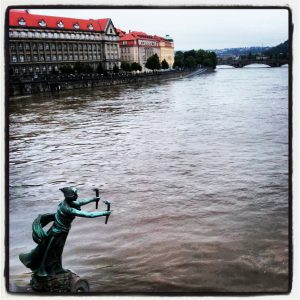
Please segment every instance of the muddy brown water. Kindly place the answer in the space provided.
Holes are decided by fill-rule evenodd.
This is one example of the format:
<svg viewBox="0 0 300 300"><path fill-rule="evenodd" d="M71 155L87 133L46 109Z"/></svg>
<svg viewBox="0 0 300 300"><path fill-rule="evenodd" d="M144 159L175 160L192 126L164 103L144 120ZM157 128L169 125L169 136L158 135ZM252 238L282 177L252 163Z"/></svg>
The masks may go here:
<svg viewBox="0 0 300 300"><path fill-rule="evenodd" d="M93 219L78 218L73 222L63 255L63 265L89 280L92 292L234 292L287 291L288 283L288 68L270 68L219 69L215 72L195 77L164 82L99 89L74 90L57 94L45 94L10 99L9 112L9 215L9 264L10 278L29 272L18 259L18 253L30 251L35 245L31 236L31 223L39 213L54 212L58 204L63 198L59 188L66 186L77 186L80 197L94 197L94 186L101 188L101 197L112 202L113 212L106 226L103 218ZM94 203L83 208L90 211L94 210ZM99 208L105 209L103 202Z"/></svg>

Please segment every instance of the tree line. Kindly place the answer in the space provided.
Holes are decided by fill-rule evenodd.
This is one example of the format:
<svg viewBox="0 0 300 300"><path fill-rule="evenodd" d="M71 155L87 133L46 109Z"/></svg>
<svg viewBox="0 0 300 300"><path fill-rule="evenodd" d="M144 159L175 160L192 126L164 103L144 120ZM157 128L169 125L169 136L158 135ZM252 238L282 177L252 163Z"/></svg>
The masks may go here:
<svg viewBox="0 0 300 300"><path fill-rule="evenodd" d="M206 51L202 49L196 50L192 49L194 50L184 51L176 51L174 60L174 64L173 67L176 68L196 68L196 67L201 65L202 66L209 67L215 69L215 68L217 64L217 57L215 52L207 51Z"/></svg>

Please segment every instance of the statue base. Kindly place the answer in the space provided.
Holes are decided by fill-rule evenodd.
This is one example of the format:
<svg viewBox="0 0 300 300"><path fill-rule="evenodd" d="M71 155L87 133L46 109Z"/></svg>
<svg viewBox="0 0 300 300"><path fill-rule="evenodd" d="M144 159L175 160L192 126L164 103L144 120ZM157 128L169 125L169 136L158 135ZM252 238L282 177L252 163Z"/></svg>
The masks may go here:
<svg viewBox="0 0 300 300"><path fill-rule="evenodd" d="M82 293L89 292L89 285L86 280L82 279L76 274L70 271L69 272L58 274L51 276L39 276L35 274L32 274L31 280L30 284L33 290L42 292L63 293Z"/></svg>

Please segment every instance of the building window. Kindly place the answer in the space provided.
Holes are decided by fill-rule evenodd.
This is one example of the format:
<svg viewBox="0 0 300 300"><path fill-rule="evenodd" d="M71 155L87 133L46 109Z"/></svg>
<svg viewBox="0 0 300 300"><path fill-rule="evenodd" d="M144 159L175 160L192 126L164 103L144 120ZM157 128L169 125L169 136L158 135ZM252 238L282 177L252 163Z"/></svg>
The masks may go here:
<svg viewBox="0 0 300 300"><path fill-rule="evenodd" d="M26 72L26 67L23 67L22 69L22 73L25 74Z"/></svg>
<svg viewBox="0 0 300 300"><path fill-rule="evenodd" d="M60 33L59 36L61 39L64 39L65 35L62 33Z"/></svg>
<svg viewBox="0 0 300 300"><path fill-rule="evenodd" d="M40 69L38 65L35 69L37 74L38 73L40 72Z"/></svg>
<svg viewBox="0 0 300 300"><path fill-rule="evenodd" d="M15 71L15 73L18 74L19 72L19 70L16 66Z"/></svg>
<svg viewBox="0 0 300 300"><path fill-rule="evenodd" d="M52 61L56 61L57 59L56 55L54 55L53 54Z"/></svg>
<svg viewBox="0 0 300 300"><path fill-rule="evenodd" d="M45 61L45 59L44 55L40 55L40 61Z"/></svg>
<svg viewBox="0 0 300 300"><path fill-rule="evenodd" d="M32 50L37 50L37 44L36 43L32 43Z"/></svg>
<svg viewBox="0 0 300 300"><path fill-rule="evenodd" d="M89 30L93 30L94 28L92 24L89 24L88 27Z"/></svg>
<svg viewBox="0 0 300 300"><path fill-rule="evenodd" d="M58 33L54 33L54 37L56 40L59 36Z"/></svg>
<svg viewBox="0 0 300 300"><path fill-rule="evenodd" d="M42 32L41 35L42 38L46 38L46 33L44 32Z"/></svg>
<svg viewBox="0 0 300 300"><path fill-rule="evenodd" d="M18 21L19 25L24 26L26 25L26 20L25 22L24 18L20 18Z"/></svg>
<svg viewBox="0 0 300 300"><path fill-rule="evenodd" d="M14 38L18 38L19 37L19 33L17 31L13 31L13 36Z"/></svg>
<svg viewBox="0 0 300 300"><path fill-rule="evenodd" d="M35 32L34 36L36 37L34 38L40 38L41 36L41 35L39 32Z"/></svg>
<svg viewBox="0 0 300 300"><path fill-rule="evenodd" d="M60 42L57 46L58 50L61 51L62 49L62 44Z"/></svg>
<svg viewBox="0 0 300 300"><path fill-rule="evenodd" d="M26 38L27 37L27 33L22 31L20 34L21 38Z"/></svg>
<svg viewBox="0 0 300 300"><path fill-rule="evenodd" d="M69 58L69 60L73 60L73 55L70 55Z"/></svg>
<svg viewBox="0 0 300 300"><path fill-rule="evenodd" d="M43 72L46 72L46 66L43 66L42 69Z"/></svg>
<svg viewBox="0 0 300 300"><path fill-rule="evenodd" d="M44 48L43 44L41 43L39 43L39 50L43 50Z"/></svg>
<svg viewBox="0 0 300 300"><path fill-rule="evenodd" d="M12 62L17 62L17 57L18 56L14 55L12 57Z"/></svg>
<svg viewBox="0 0 300 300"><path fill-rule="evenodd" d="M29 31L28 34L28 38L33 38L33 33Z"/></svg>
<svg viewBox="0 0 300 300"><path fill-rule="evenodd" d="M29 67L29 69L28 69L31 74L33 71L33 67Z"/></svg>
<svg viewBox="0 0 300 300"><path fill-rule="evenodd" d="M24 62L24 55L20 55L19 57L19 61L22 62Z"/></svg>
<svg viewBox="0 0 300 300"><path fill-rule="evenodd" d="M49 38L53 38L54 34L53 36L53 33L49 32L48 35Z"/></svg>
<svg viewBox="0 0 300 300"><path fill-rule="evenodd" d="M18 48L19 50L23 50L23 44L22 43L18 43Z"/></svg>
<svg viewBox="0 0 300 300"><path fill-rule="evenodd" d="M66 50L67 50L67 44L63 44L63 49Z"/></svg>
<svg viewBox="0 0 300 300"><path fill-rule="evenodd" d="M68 60L68 56L66 55L64 55L63 60L67 61Z"/></svg>
<svg viewBox="0 0 300 300"><path fill-rule="evenodd" d="M36 55L33 56L33 61L38 61L38 56Z"/></svg>
<svg viewBox="0 0 300 300"><path fill-rule="evenodd" d="M26 57L26 61L29 62L31 61L31 59L30 55L27 55Z"/></svg>
<svg viewBox="0 0 300 300"><path fill-rule="evenodd" d="M10 45L10 49L13 50L17 49L16 48L14 43L11 43Z"/></svg>
<svg viewBox="0 0 300 300"><path fill-rule="evenodd" d="M74 44L74 50L77 51L78 49L78 45L76 44Z"/></svg>
<svg viewBox="0 0 300 300"><path fill-rule="evenodd" d="M56 44L54 43L51 44L51 49L54 50L56 50Z"/></svg>
<svg viewBox="0 0 300 300"><path fill-rule="evenodd" d="M61 61L62 59L62 55L58 55L58 60Z"/></svg>
<svg viewBox="0 0 300 300"><path fill-rule="evenodd" d="M73 27L76 29L79 29L80 27L78 23L74 23Z"/></svg>
<svg viewBox="0 0 300 300"><path fill-rule="evenodd" d="M79 44L78 47L79 50L81 51L83 48L82 44Z"/></svg>
<svg viewBox="0 0 300 300"><path fill-rule="evenodd" d="M47 55L46 57L46 61L50 61L51 59L50 55Z"/></svg>
<svg viewBox="0 0 300 300"><path fill-rule="evenodd" d="M78 60L78 55L75 54L74 56L74 60Z"/></svg>
<svg viewBox="0 0 300 300"><path fill-rule="evenodd" d="M73 50L73 45L71 44L69 44L69 50Z"/></svg>

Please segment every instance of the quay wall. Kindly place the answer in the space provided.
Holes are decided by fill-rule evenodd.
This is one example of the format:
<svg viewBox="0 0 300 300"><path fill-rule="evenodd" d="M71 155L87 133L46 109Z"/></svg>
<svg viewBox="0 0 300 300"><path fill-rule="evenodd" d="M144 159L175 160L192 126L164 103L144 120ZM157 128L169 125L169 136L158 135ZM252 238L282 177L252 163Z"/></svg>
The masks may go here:
<svg viewBox="0 0 300 300"><path fill-rule="evenodd" d="M194 70L176 71L154 73L150 73L135 75L118 75L101 77L101 76L92 74L88 75L78 75L46 76L48 77L37 78L21 79L17 78L9 80L9 96L14 96L27 95L46 92L54 92L75 89L92 88L117 85L131 83L135 83L152 82L189 76L195 73L202 73L206 71L205 69L198 69L198 72Z"/></svg>

